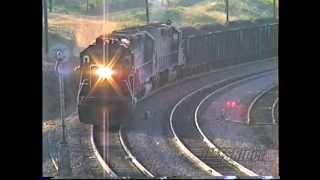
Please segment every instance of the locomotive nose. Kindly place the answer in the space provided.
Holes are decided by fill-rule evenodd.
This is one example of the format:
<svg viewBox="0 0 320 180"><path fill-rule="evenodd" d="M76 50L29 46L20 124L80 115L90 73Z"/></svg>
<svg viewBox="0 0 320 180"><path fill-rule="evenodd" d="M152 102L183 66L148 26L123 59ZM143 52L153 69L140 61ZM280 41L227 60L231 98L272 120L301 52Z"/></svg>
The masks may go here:
<svg viewBox="0 0 320 180"><path fill-rule="evenodd" d="M111 79L111 78L114 73L114 72L111 68L106 66L107 67L102 66L100 68L99 66L95 73L97 74L99 78L104 79Z"/></svg>

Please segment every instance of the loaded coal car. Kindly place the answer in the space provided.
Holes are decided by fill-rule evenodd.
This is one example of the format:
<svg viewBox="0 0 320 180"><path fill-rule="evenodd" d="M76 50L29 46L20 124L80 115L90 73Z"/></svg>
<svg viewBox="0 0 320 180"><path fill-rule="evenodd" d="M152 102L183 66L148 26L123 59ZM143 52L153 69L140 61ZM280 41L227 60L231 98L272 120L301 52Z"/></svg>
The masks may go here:
<svg viewBox="0 0 320 180"><path fill-rule="evenodd" d="M85 49L80 54L80 85L78 95L78 109L80 122L97 125L107 124L112 129L117 129L120 124L129 120L138 98L143 96L163 81L170 79L172 72L174 72L174 67L182 63L181 32L172 25L158 23L144 26L128 28L123 30L114 31L110 34L98 37L95 42Z"/></svg>
<svg viewBox="0 0 320 180"><path fill-rule="evenodd" d="M265 19L231 21L225 24L209 24L198 27L184 27L180 28L182 35L182 45L184 61L185 63L179 66L177 74L178 79L198 73L225 66L237 64L253 60L262 59L276 56L278 47L277 41L278 39L278 20L271 18L263 18Z"/></svg>
<svg viewBox="0 0 320 180"><path fill-rule="evenodd" d="M224 25L216 24L212 24L204 25L192 31L190 27L181 28L183 36L183 43L184 53L186 60L186 66L192 66L202 64L206 64L221 65L238 63L249 58L253 59L273 56L277 54L278 22L272 18L265 18L252 21L250 20L246 20L232 21Z"/></svg>

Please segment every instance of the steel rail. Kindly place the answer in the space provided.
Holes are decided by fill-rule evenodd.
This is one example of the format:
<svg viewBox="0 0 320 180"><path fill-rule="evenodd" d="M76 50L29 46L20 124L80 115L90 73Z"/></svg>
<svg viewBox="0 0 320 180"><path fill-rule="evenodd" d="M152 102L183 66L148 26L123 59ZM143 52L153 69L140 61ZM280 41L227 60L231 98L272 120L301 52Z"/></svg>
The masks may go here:
<svg viewBox="0 0 320 180"><path fill-rule="evenodd" d="M217 89L209 94L204 98L202 99L196 108L194 115L194 121L199 132L203 138L203 141L215 152L224 159L230 164L231 164L240 171L245 174L249 176L258 176L258 174L257 174L251 170L245 167L239 163L232 159L224 153L219 149L216 146L213 142L209 140L209 139L204 133L200 127L198 122L198 118L199 110L203 103L205 102L211 97L219 92L224 90L227 88L236 84L239 84L244 81L251 78L250 76L249 78L248 78L233 82L227 85Z"/></svg>
<svg viewBox="0 0 320 180"><path fill-rule="evenodd" d="M202 87L192 92L185 96L177 102L171 111L170 116L169 122L170 120L170 127L174 137L174 141L178 148L183 151L185 155L198 166L213 176L222 176L222 174L218 172L209 166L201 160L194 154L186 146L178 136L173 125L173 115L179 105L180 105L187 99L199 92L205 89L207 89L213 86L217 85L222 84L231 80L236 81L241 81L245 80L243 78L247 80L251 78L256 74L261 74L270 71L270 69L267 70L262 72L261 72L248 75L239 76L235 76L231 78L225 79L219 81ZM256 176L256 174L251 171L245 171L242 167L243 172L247 172L244 174L250 174L248 175ZM235 80L233 79L238 79L236 78L240 78L240 80Z"/></svg>
<svg viewBox="0 0 320 180"><path fill-rule="evenodd" d="M273 122L275 125L276 122L276 118L275 113L275 111L276 113L275 108L278 103L279 98L277 98L274 102L272 106L272 116Z"/></svg>
<svg viewBox="0 0 320 180"><path fill-rule="evenodd" d="M122 131L122 127L120 127L119 132L119 136L121 144L124 150L128 156L128 158L129 156L131 161L136 167L136 168L140 170L145 176L154 178L156 176L154 175L141 164L131 152L128 147L125 143L125 142Z"/></svg>
<svg viewBox="0 0 320 180"><path fill-rule="evenodd" d="M274 86L271 86L267 88L257 95L252 101L249 106L247 113L247 124L250 125L251 121L251 116L252 110L254 106L261 97L262 97L269 92L275 87L276 87L276 85L272 85ZM265 124L261 124L259 125L263 125ZM266 125L268 125L267 123Z"/></svg>

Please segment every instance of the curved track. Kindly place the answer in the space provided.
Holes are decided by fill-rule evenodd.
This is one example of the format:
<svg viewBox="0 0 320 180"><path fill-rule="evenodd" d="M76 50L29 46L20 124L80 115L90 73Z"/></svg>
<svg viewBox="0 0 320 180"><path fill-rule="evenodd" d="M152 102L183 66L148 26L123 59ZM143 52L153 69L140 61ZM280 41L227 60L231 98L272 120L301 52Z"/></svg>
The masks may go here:
<svg viewBox="0 0 320 180"><path fill-rule="evenodd" d="M139 178L143 178L149 175L144 172L142 172L132 163L133 159L129 156L127 147L125 145L121 133L121 129L117 132L111 132L104 129L98 129L96 126L93 130L94 133L93 137L95 142L107 141L107 144L101 143L97 143L97 148L99 152L99 155L102 154L103 162L104 160L109 169L109 174L111 174L111 177L124 178L133 178L131 177Z"/></svg>
<svg viewBox="0 0 320 180"><path fill-rule="evenodd" d="M52 142L49 140L53 138L48 136L50 136L52 132L47 132L47 133L43 135L43 142L45 146L43 147L43 151L47 153L47 155L53 166L54 170L53 174L58 175L58 148L54 146L56 144Z"/></svg>
<svg viewBox="0 0 320 180"><path fill-rule="evenodd" d="M250 80L260 78L270 71L267 71L247 76L229 79L203 87L189 94L180 100L174 107L171 112L170 121L171 129L178 142L177 145L180 146L184 146L184 149L191 151L186 153L190 158L192 160L196 163L200 161L202 162L198 164L204 168L202 169L208 170L210 174L214 176L218 174L225 175L250 176L256 176L258 175L235 162L231 163L230 158L225 155L220 151L216 148L212 148L212 146L207 146L205 139L199 131L198 132L199 128L195 126L192 121L193 117L194 117L192 113L196 109L197 102L218 89L223 89L230 86L235 84L239 84Z"/></svg>
<svg viewBox="0 0 320 180"><path fill-rule="evenodd" d="M209 82L214 82L227 77L237 77L259 72L267 70L274 69L274 62L271 58L272 61L264 61L231 67L204 74L201 79L199 78L190 78L185 81L181 81L170 86L170 90L162 89L153 94L152 98L145 98L143 104L139 103L136 111L136 115L134 119L123 132L127 146L134 155L136 160L143 162L144 166L154 174L173 177L207 177L208 173L202 171L189 161L175 147L167 117L170 115L170 111L179 98L184 96L192 91L192 89L202 87ZM141 118L146 110L151 110L152 118L146 121ZM210 175L215 172L211 171Z"/></svg>
<svg viewBox="0 0 320 180"><path fill-rule="evenodd" d="M273 123L278 123L279 122L278 111L278 102L279 98L277 98L274 102L272 106L272 115Z"/></svg>
<svg viewBox="0 0 320 180"><path fill-rule="evenodd" d="M211 93L200 102L196 110L194 119L198 129L204 139L205 143L214 150L218 151L219 149L227 155L223 157L240 170L247 171L237 164L240 164L260 175L277 175L276 170L271 170L275 164L272 164L273 160L270 156L277 156L269 154L277 152L276 146L269 146L270 142L274 142L278 135L274 133L275 128L262 128L255 126L249 126L247 122L247 113L250 105L256 97L260 97L271 90L278 90L274 87L276 82L274 78L277 74L273 74L272 76L251 81L247 83L239 84L239 86L223 87ZM229 100L235 100L237 105L234 108L226 106ZM261 106L264 108L265 104ZM200 111L200 106L202 106Z"/></svg>
<svg viewBox="0 0 320 180"><path fill-rule="evenodd" d="M249 109L247 114L247 118L248 124L256 126L267 125L272 125L276 123L275 117L274 114L275 113L274 109L277 101L276 98L278 95L278 86L274 86L272 87L267 89L262 92L254 98L249 107Z"/></svg>

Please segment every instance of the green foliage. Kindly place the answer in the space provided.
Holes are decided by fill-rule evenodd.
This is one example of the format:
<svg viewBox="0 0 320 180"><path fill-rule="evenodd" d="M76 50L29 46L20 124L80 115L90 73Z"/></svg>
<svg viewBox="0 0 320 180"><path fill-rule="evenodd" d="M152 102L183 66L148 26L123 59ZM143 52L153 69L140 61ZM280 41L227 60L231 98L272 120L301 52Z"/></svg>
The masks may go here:
<svg viewBox="0 0 320 180"><path fill-rule="evenodd" d="M203 1L205 0L178 0L178 2L176 2L176 5L179 6L191 6Z"/></svg>
<svg viewBox="0 0 320 180"><path fill-rule="evenodd" d="M273 0L257 0L257 2L262 4L266 6L272 6L273 4Z"/></svg>
<svg viewBox="0 0 320 180"><path fill-rule="evenodd" d="M96 2L95 1L96 6L102 6L104 2L103 0L95 0Z"/></svg>
<svg viewBox="0 0 320 180"><path fill-rule="evenodd" d="M114 1L110 1L109 5L109 9L113 11L125 10L126 9L137 8L141 7L140 8L145 6L145 0L118 0Z"/></svg>
<svg viewBox="0 0 320 180"><path fill-rule="evenodd" d="M183 12L183 9L180 7L176 7L178 8L171 8L164 10L160 10L152 13L157 14L155 15L150 15L154 18L151 20L161 22L165 22L169 19L176 22L181 21L181 16Z"/></svg>
<svg viewBox="0 0 320 180"><path fill-rule="evenodd" d="M55 13L72 14L85 14L85 8L81 6L81 1L57 1L53 0L53 12Z"/></svg>
<svg viewBox="0 0 320 180"><path fill-rule="evenodd" d="M135 8L140 8L145 6L145 0L93 0L88 0L88 9L91 13L89 14L98 14L99 10L103 9L104 3L110 12L113 12ZM53 12L58 13L81 15L87 14L87 0L53 0Z"/></svg>

